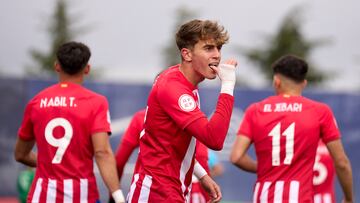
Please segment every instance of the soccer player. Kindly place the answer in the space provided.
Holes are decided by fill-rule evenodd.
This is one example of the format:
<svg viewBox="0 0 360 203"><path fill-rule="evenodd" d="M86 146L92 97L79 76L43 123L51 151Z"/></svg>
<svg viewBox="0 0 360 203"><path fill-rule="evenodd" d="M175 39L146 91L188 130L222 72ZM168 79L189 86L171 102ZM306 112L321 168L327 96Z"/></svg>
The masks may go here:
<svg viewBox="0 0 360 203"><path fill-rule="evenodd" d="M32 182L34 178L35 172L33 168L31 167L27 167L27 168L21 171L18 176L17 183L18 198L20 203L25 203L27 202L27 198Z"/></svg>
<svg viewBox="0 0 360 203"><path fill-rule="evenodd" d="M129 158L132 153L139 145L140 134L144 127L145 109L142 109L135 113L121 140L120 144L115 155L117 170L120 182L122 177L124 168ZM137 169L135 169L136 173Z"/></svg>
<svg viewBox="0 0 360 203"><path fill-rule="evenodd" d="M123 175L123 171L126 163L134 150L139 146L140 134L144 127L143 126L145 114L146 109L142 109L135 113L129 125L122 138L119 146L115 155L118 174L120 182ZM190 201L196 203L206 202L211 199L208 197L207 193L202 187L198 179L194 175L193 178ZM208 153L209 151L206 146L201 143L202 142L197 141L196 145L196 149L195 156L200 165L205 169L208 174L211 174L212 171L209 167L208 160ZM139 163L137 162L134 170L134 174L138 174L139 167ZM114 201L110 195L109 203L113 203ZM218 165L216 162L216 173L218 173Z"/></svg>
<svg viewBox="0 0 360 203"><path fill-rule="evenodd" d="M317 149L314 167L314 175L313 179L314 191L314 203L336 203L335 194L334 179L335 175L335 171L334 164L332 160L331 156L324 143L320 141Z"/></svg>
<svg viewBox="0 0 360 203"><path fill-rule="evenodd" d="M221 176L224 172L224 167L220 160L219 160L218 156L214 151L210 150L208 150L208 163L210 172L210 176L212 177L216 177Z"/></svg>
<svg viewBox="0 0 360 203"><path fill-rule="evenodd" d="M59 77L59 83L51 86L43 90L30 100L26 107L23 120L19 129L15 149L15 159L22 163L36 168L36 174L28 196L28 202L99 202L99 196L95 177L93 171L93 158L94 156L103 179L117 203L124 202L124 198L120 189L116 169L115 159L109 143L110 125L110 117L107 99L103 96L82 87L84 76L88 74L90 70L89 60L91 53L88 47L82 43L76 42L69 42L61 45L56 52L55 70ZM36 142L37 148L37 154L31 150Z"/></svg>
<svg viewBox="0 0 360 203"><path fill-rule="evenodd" d="M274 73L273 84L276 94L249 106L246 111L238 132L238 135L233 147L230 158L233 164L244 170L258 173L254 191L253 202L313 202L313 169L318 143L320 139L325 143L334 161L335 166L344 194L344 202L353 202L352 181L352 171L350 163L344 151L339 132L331 109L325 104L308 99L301 95L306 83L306 74L308 70L308 65L304 60L292 55L285 55L279 59L271 66ZM251 159L246 153L252 142L255 147L257 162Z"/></svg>
<svg viewBox="0 0 360 203"><path fill-rule="evenodd" d="M184 202L189 200L190 187L193 171L210 193L210 198L216 202L220 201L222 195L219 187L209 176L201 165L194 162L196 139L208 147L217 150L222 149L229 125L234 102L233 93L235 82L235 67L238 63L234 60L227 60L224 64L220 64L221 56L221 48L228 40L228 34L217 22L206 20L192 20L182 25L176 35L176 42L181 54L181 64L170 67L157 77L149 94L145 118L144 129L140 138L140 150L138 158L140 162L139 173L135 175L128 197L128 202ZM198 84L205 79L215 79L217 74L221 81L221 89L215 112L208 122L206 115L199 109Z"/></svg>

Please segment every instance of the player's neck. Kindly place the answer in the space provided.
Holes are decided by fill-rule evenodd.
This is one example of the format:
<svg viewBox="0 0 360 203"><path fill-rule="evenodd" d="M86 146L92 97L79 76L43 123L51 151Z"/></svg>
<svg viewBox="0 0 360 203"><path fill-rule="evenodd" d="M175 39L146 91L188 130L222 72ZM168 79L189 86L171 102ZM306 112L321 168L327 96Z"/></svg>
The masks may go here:
<svg viewBox="0 0 360 203"><path fill-rule="evenodd" d="M277 91L277 95L290 96L301 96L302 94L302 92L301 91L293 90L288 90L286 91Z"/></svg>
<svg viewBox="0 0 360 203"><path fill-rule="evenodd" d="M82 85L80 84L82 84L84 79L83 78L82 76L72 76L64 75L60 75L59 78L59 82L62 83L74 83Z"/></svg>
<svg viewBox="0 0 360 203"><path fill-rule="evenodd" d="M275 85L276 93L279 95L297 96L301 96L302 94L303 87L302 85L294 84L293 82L285 81L284 80L276 86Z"/></svg>
<svg viewBox="0 0 360 203"><path fill-rule="evenodd" d="M184 76L187 80L195 86L197 86L200 82L204 80L204 78L202 78L202 79L198 77L198 76L190 66L189 68L189 65L184 64L183 62L181 65L180 63L179 69L180 71Z"/></svg>

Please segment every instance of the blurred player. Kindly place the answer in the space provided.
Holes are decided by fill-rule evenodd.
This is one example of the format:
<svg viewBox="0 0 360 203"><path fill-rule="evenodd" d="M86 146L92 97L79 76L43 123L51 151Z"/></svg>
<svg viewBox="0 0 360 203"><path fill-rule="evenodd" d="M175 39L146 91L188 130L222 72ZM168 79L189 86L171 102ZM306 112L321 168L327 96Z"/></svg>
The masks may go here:
<svg viewBox="0 0 360 203"><path fill-rule="evenodd" d="M36 174L28 196L28 202L99 202L99 196L95 177L93 171L93 158L94 156L103 179L107 187L117 202L124 202L124 198L120 189L116 169L115 160L109 143L110 125L110 118L107 99L103 96L89 90L82 86L84 78L90 71L89 59L91 55L89 48L84 44L76 42L68 42L58 48L56 55L55 69L59 77L59 83L51 86L38 93L26 106L23 120L18 132L18 136L15 149L15 159L22 163L36 168ZM36 142L37 148L37 154L31 150Z"/></svg>
<svg viewBox="0 0 360 203"><path fill-rule="evenodd" d="M118 174L120 182L122 177L124 168L129 158L132 153L139 145L140 134L143 129L144 123L145 111L147 110L143 109L134 114L134 115L122 138L119 146L115 155ZM137 170L138 165L136 168L135 166L135 173Z"/></svg>
<svg viewBox="0 0 360 203"><path fill-rule="evenodd" d="M216 177L221 176L224 172L224 167L220 160L219 160L218 156L214 151L210 150L208 150L208 163L210 172L210 176L212 177Z"/></svg>
<svg viewBox="0 0 360 203"><path fill-rule="evenodd" d="M198 141L197 140L196 147L196 153L195 155L196 159L199 163L206 171L212 178L221 175L223 172L223 168L222 164L218 161L216 155L212 150L208 150L208 149L205 145ZM190 203L205 203L211 200L206 190L201 185L198 178L194 175L193 174L192 181L192 185L191 192Z"/></svg>
<svg viewBox="0 0 360 203"><path fill-rule="evenodd" d="M182 25L176 35L176 41L181 54L182 62L162 72L157 78L150 92L147 105L144 128L140 138L140 150L138 159L140 163L139 174L135 175L128 197L129 202L187 202L190 197L190 187L193 171L210 194L210 198L216 202L220 201L222 195L219 187L209 176L201 165L194 162L196 138L208 147L219 151L223 146L229 125L234 102L233 93L235 82L235 67L238 63L234 60L229 60L220 65L221 56L220 52L222 45L228 41L227 32L216 22L205 20L193 20ZM200 111L197 85L205 79L215 79L218 74L221 81L221 90L215 112L209 122L204 113Z"/></svg>
<svg viewBox="0 0 360 203"><path fill-rule="evenodd" d="M313 202L313 170L318 143L320 139L326 144L334 161L336 170L344 193L344 202L353 202L352 173L350 163L344 151L339 132L331 109L326 105L301 96L303 90L306 85L306 75L308 67L305 61L295 56L285 55L271 65L274 73L273 84L277 96L271 96L259 102L252 104L246 111L231 153L231 161L238 167L247 171L257 172L257 179L254 190L253 202ZM253 161L246 153L251 143L254 143L257 158L257 162Z"/></svg>
<svg viewBox="0 0 360 203"><path fill-rule="evenodd" d="M20 203L26 203L28 194L35 175L34 169L31 167L27 167L26 169L21 171L18 176L17 183L18 198Z"/></svg>
<svg viewBox="0 0 360 203"><path fill-rule="evenodd" d="M145 114L146 109L142 109L142 110L137 111L132 118L127 129L122 137L119 145L115 155L117 170L120 183L121 183L122 175L123 177L124 168L128 160L132 153L139 145L140 134L143 129L144 120ZM134 169L134 173L137 173L139 167L137 161ZM110 195L108 203L113 203L114 199Z"/></svg>
<svg viewBox="0 0 360 203"><path fill-rule="evenodd" d="M313 180L314 190L314 203L335 203L335 189L334 184L335 170L333 161L329 152L324 143L320 141L317 149L314 167L314 176Z"/></svg>

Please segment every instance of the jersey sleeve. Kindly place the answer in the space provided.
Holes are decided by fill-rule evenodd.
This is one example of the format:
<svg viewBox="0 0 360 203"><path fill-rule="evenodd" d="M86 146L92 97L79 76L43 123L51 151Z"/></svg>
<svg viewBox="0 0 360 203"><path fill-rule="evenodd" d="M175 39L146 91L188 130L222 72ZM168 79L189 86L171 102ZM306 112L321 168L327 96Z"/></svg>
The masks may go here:
<svg viewBox="0 0 360 203"><path fill-rule="evenodd" d="M110 119L110 115L108 107L108 102L106 98L102 96L95 101L93 105L94 111L92 120L91 133L104 132L108 132L106 133L111 134L110 123L111 123Z"/></svg>
<svg viewBox="0 0 360 203"><path fill-rule="evenodd" d="M215 150L222 150L224 142L229 128L232 111L234 102L234 99L232 95L222 93L219 97L215 111L209 121L208 121L206 117L200 118L189 124L189 125L186 129L187 132L195 137L209 148Z"/></svg>
<svg viewBox="0 0 360 203"><path fill-rule="evenodd" d="M239 127L239 129L237 135L241 135L240 134L247 136L251 141L253 137L252 128L252 119L253 113L255 109L255 105L254 104L247 108L247 111L246 109L245 114L243 119Z"/></svg>
<svg viewBox="0 0 360 203"><path fill-rule="evenodd" d="M184 129L193 121L202 117L206 117L204 113L201 112L197 103L191 90L179 81L174 81L172 80L159 87L158 92L158 100L166 113L175 121L180 128Z"/></svg>
<svg viewBox="0 0 360 203"><path fill-rule="evenodd" d="M26 106L23 119L20 127L18 131L18 136L23 140L27 140L27 141L35 139L33 129L33 124L31 120L31 112L32 106L30 101Z"/></svg>
<svg viewBox="0 0 360 203"><path fill-rule="evenodd" d="M340 132L337 125L336 120L329 106L325 105L323 105L322 109L322 113L320 119L320 127L321 137L324 143L326 144L329 142L340 138Z"/></svg>

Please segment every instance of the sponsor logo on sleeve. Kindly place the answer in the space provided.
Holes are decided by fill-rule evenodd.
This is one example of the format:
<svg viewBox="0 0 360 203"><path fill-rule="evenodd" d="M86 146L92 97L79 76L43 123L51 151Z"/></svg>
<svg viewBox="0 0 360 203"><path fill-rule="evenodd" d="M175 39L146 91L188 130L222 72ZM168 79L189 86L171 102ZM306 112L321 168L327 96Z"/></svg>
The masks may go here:
<svg viewBox="0 0 360 203"><path fill-rule="evenodd" d="M193 97L187 94L184 94L180 96L178 102L180 108L184 111L188 112L193 111L196 107L196 103Z"/></svg>

